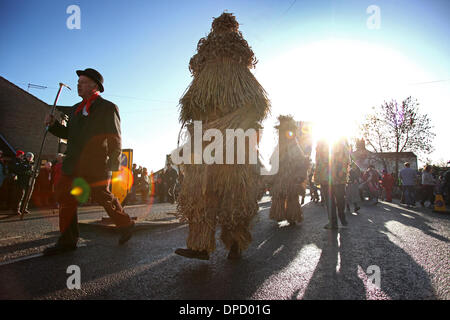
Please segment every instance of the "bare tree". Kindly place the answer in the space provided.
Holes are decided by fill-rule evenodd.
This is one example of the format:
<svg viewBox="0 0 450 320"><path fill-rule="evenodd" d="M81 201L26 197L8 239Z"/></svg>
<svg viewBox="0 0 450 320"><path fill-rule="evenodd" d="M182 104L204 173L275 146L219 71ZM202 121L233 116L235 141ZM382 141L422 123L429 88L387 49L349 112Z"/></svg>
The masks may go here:
<svg viewBox="0 0 450 320"><path fill-rule="evenodd" d="M435 135L432 131L431 121L427 114L419 114L419 104L416 99L409 97L399 103L393 99L389 102L385 102L378 108L372 107L372 113L367 115L360 126L360 130L367 144L376 152L397 152L395 153L410 151L421 157L431 153L434 149L432 143ZM395 172L398 173L398 159L396 159Z"/></svg>

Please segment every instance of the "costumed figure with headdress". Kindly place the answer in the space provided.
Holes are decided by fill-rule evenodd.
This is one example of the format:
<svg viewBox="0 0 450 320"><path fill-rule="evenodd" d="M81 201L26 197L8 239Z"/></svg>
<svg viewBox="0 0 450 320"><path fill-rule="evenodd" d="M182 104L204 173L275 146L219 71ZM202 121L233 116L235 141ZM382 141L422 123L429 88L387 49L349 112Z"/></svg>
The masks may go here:
<svg viewBox="0 0 450 320"><path fill-rule="evenodd" d="M214 162L209 164L203 162L199 164L195 162L195 145L190 152L191 160L190 164L183 164L184 178L178 199L178 214L181 220L189 222L189 234L187 240L187 249L176 249L176 253L185 257L207 260L216 247L215 234L217 225L221 225L221 240L229 251L228 259L240 258L241 252L247 248L251 242L250 224L252 219L258 212L258 196L261 180L258 164L249 163L249 155L257 146L259 136L251 143L252 137L245 142L246 155L245 163L236 161L239 150L233 145L234 152L232 165L224 159L230 152L226 146L230 139L226 131L241 129L245 132L259 129L261 121L266 117L270 109L270 104L265 91L250 71L257 62L251 49L239 30L239 25L232 13L224 13L219 17L214 19L211 31L207 37L200 39L197 48L197 53L191 58L189 67L193 77L192 82L180 100L180 119L192 138L196 121L202 121L202 134L209 129L214 129L223 139L215 136ZM203 140L202 153L208 145Z"/></svg>
<svg viewBox="0 0 450 320"><path fill-rule="evenodd" d="M279 168L278 173L271 177L272 178L271 185L272 203L270 211L270 218L278 222L286 220L291 224L299 223L303 221L303 214L299 200L299 196L305 193L307 173L309 166L309 160L304 153L297 142L298 130L297 126L292 116L278 116L279 123L276 127L279 132L279 141L278 150L274 154L278 151L279 163Z"/></svg>

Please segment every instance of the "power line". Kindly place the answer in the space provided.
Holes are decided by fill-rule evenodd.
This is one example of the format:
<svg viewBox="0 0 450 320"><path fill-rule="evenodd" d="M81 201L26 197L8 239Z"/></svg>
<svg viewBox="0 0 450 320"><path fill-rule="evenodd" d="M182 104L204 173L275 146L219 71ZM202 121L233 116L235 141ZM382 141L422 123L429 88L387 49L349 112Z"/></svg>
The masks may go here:
<svg viewBox="0 0 450 320"><path fill-rule="evenodd" d="M129 96L110 94L102 94L105 96L115 97L124 99L128 99L145 101L162 103L166 103L175 104L178 106L179 102L177 101L164 100L147 98L133 96ZM30 88L43 89L59 89L56 87L44 86L21 82L15 82L28 87L27 92ZM423 82L409 83L407 85L415 86L418 85L425 85L430 84L450 81L450 79L441 79L439 80L435 80ZM151 107L144 110L136 110L127 112L123 112L128 114L132 113L142 113L151 112L159 110L167 109L166 107L162 107L152 108ZM294 5L296 1L294 1L285 13Z"/></svg>
<svg viewBox="0 0 450 320"><path fill-rule="evenodd" d="M179 102L163 100L154 99L144 98L129 96L116 95L110 94L103 94L106 96L118 97L120 98L131 99L147 101L155 102L168 103L177 103Z"/></svg>
<svg viewBox="0 0 450 320"><path fill-rule="evenodd" d="M296 0L294 0L284 13L279 17L281 17L288 13L293 6L296 2Z"/></svg>
<svg viewBox="0 0 450 320"><path fill-rule="evenodd" d="M436 83L450 81L450 79L445 79L441 80L438 80L425 82L411 83L408 85L418 85L425 84Z"/></svg>

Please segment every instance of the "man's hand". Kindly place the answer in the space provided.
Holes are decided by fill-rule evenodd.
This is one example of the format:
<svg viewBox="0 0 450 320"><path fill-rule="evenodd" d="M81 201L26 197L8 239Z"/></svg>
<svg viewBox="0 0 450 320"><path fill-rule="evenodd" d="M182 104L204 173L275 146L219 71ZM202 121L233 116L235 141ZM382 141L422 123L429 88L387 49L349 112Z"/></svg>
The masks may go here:
<svg viewBox="0 0 450 320"><path fill-rule="evenodd" d="M48 126L52 126L54 124L56 120L54 116L50 114L48 114L45 119L45 125Z"/></svg>

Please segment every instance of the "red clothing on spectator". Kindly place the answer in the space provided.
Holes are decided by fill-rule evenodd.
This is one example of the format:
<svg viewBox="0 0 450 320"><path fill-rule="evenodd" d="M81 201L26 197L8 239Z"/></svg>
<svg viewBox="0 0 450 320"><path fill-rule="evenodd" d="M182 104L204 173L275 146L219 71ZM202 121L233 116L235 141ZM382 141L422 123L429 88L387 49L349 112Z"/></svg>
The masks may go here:
<svg viewBox="0 0 450 320"><path fill-rule="evenodd" d="M384 173L382 177L382 185L385 190L386 194L386 201L391 202L392 202L392 190L394 185L394 181L393 176L387 173Z"/></svg>
<svg viewBox="0 0 450 320"><path fill-rule="evenodd" d="M52 169L43 167L45 168L40 168L40 172L36 180L35 195L35 200L37 201L36 205L39 207L44 207L50 205L50 199L52 195L53 186L52 179Z"/></svg>
<svg viewBox="0 0 450 320"><path fill-rule="evenodd" d="M52 168L52 178L53 186L56 186L61 178L62 172L62 162L60 163L56 163Z"/></svg>

